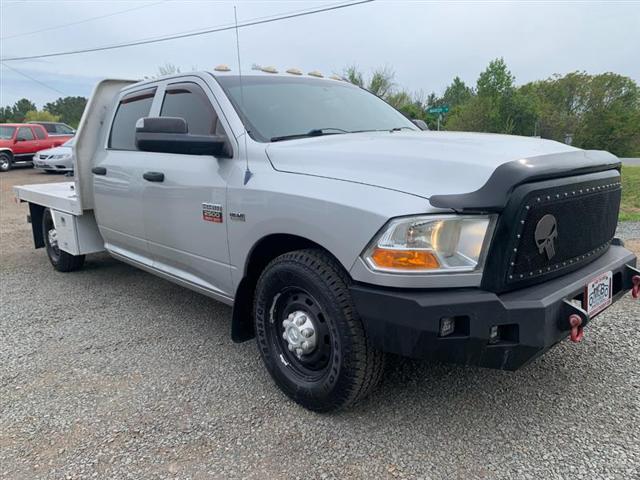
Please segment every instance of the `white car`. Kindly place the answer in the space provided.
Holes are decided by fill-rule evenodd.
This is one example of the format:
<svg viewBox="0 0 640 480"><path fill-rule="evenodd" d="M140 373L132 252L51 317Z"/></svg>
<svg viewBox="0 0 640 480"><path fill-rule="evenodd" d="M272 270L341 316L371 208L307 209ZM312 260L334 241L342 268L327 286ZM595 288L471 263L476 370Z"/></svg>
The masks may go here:
<svg viewBox="0 0 640 480"><path fill-rule="evenodd" d="M73 172L73 152L72 148L74 144L75 138L72 138L60 146L53 148L39 151L34 155L33 160L34 167L41 169L47 172Z"/></svg>

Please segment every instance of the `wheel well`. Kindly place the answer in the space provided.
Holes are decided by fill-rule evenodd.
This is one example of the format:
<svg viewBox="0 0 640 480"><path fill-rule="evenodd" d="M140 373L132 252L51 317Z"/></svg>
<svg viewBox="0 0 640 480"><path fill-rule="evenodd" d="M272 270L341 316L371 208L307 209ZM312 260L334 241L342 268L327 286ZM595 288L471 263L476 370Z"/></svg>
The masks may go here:
<svg viewBox="0 0 640 480"><path fill-rule="evenodd" d="M255 336L252 314L255 286L262 271L273 259L287 252L308 248L317 248L329 252L318 244L303 237L287 234L274 234L262 238L252 249L246 263L245 274L238 287L235 296L232 317L232 341L239 342L249 340Z"/></svg>

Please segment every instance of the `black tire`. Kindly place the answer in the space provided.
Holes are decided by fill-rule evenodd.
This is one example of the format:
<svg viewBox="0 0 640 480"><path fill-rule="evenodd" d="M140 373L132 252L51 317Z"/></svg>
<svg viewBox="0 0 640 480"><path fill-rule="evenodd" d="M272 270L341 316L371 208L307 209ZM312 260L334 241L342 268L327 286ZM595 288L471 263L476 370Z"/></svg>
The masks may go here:
<svg viewBox="0 0 640 480"><path fill-rule="evenodd" d="M12 156L5 152L1 152L0 155L0 171L5 172L11 170L12 166Z"/></svg>
<svg viewBox="0 0 640 480"><path fill-rule="evenodd" d="M266 367L276 383L285 394L304 407L317 412L327 412L349 407L369 394L379 382L384 369L384 355L370 343L363 325L352 303L348 286L351 281L344 269L330 256L321 250L310 249L290 252L277 257L265 269L257 282L254 309L254 316L257 344ZM299 355L289 350L290 341L282 337L287 334L283 322L297 316L312 320L312 328L303 333L313 335L315 346L311 352ZM304 335L295 338L304 340Z"/></svg>
<svg viewBox="0 0 640 480"><path fill-rule="evenodd" d="M55 228L50 209L44 209L42 220L42 228L45 246L48 257L55 270L62 272L69 272L80 269L83 265L85 260L85 255L76 256L60 250L55 242L54 236L50 235L51 231L55 232Z"/></svg>

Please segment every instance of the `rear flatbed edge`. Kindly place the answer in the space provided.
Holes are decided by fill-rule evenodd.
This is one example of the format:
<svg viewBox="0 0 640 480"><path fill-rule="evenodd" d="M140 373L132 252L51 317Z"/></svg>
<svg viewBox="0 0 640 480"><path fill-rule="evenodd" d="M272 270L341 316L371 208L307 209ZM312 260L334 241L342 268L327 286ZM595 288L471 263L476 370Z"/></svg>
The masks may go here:
<svg viewBox="0 0 640 480"><path fill-rule="evenodd" d="M16 198L23 202L31 203L74 215L82 215L83 211L76 191L74 181L65 182L15 186L14 191Z"/></svg>

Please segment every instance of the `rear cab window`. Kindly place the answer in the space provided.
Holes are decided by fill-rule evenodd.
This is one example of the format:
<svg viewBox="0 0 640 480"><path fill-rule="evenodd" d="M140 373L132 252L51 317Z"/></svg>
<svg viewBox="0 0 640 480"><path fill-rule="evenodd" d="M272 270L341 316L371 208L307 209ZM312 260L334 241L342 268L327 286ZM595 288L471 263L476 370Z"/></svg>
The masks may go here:
<svg viewBox="0 0 640 480"><path fill-rule="evenodd" d="M46 138L46 133L44 128L42 127L33 127L33 129L37 138L37 139L41 139L41 140Z"/></svg>
<svg viewBox="0 0 640 480"><path fill-rule="evenodd" d="M120 101L111 127L108 144L108 148L119 150L137 150L135 143L135 126L138 119L148 116L151 109L156 88L154 87L126 94Z"/></svg>

